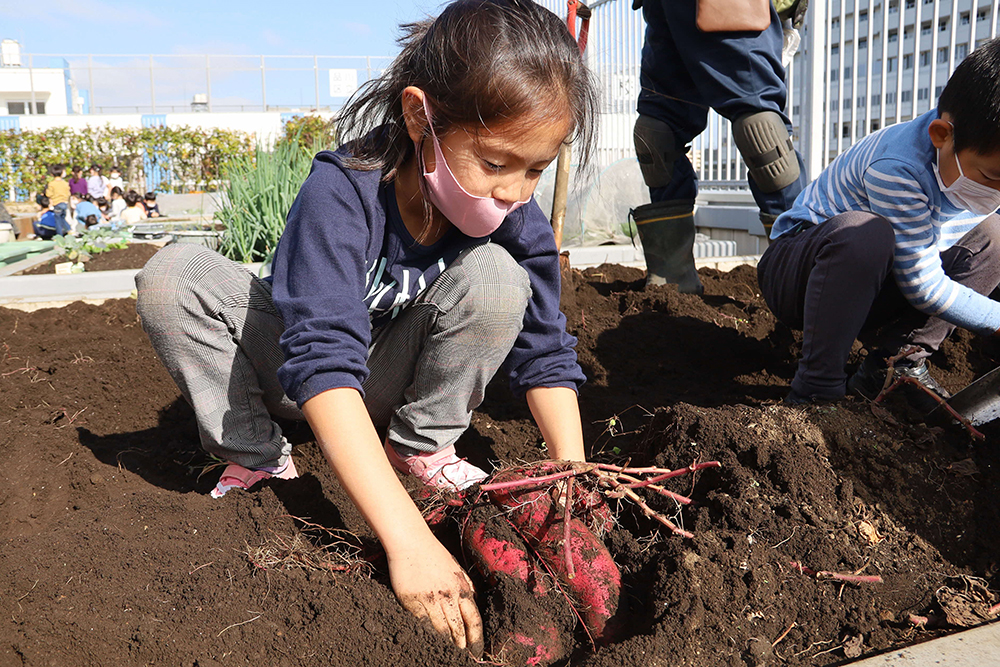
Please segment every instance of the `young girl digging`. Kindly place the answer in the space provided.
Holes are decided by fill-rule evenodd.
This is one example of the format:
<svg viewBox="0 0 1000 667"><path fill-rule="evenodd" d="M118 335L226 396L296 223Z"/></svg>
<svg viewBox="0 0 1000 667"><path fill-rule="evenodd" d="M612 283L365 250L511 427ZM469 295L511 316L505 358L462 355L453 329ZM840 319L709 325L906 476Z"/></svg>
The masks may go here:
<svg viewBox="0 0 1000 667"><path fill-rule="evenodd" d="M393 471L394 467L436 487L462 489L485 478L486 473L456 456L454 445L483 399L486 385L503 364L515 394L525 396L553 459L584 460L584 450L576 390L584 380L559 307L559 265L551 227L532 196L542 170L555 159L564 141L577 140L577 155L586 158L592 147L596 96L576 45L560 19L527 0L458 0L433 21L406 26L402 52L382 78L369 84L341 113L338 130L353 140L336 152L320 152L292 208L273 262L273 283L261 280L216 253L182 244L164 248L137 277L139 313L155 350L196 412L203 448L230 463L212 494L216 497L272 477L296 477L289 445L270 415L306 418L334 472L385 547L393 589L403 606L452 638L458 647L482 648L481 624L468 577L428 528Z"/></svg>

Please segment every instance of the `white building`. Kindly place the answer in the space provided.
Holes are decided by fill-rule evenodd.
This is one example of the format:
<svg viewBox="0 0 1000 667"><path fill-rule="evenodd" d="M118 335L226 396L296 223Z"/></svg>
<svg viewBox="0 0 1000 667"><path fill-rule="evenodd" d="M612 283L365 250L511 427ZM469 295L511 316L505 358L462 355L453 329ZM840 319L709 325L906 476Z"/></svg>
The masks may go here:
<svg viewBox="0 0 1000 667"><path fill-rule="evenodd" d="M64 115L86 113L85 101L78 93L70 74L69 65L65 60L50 59L47 63L22 62L19 44L13 40L3 40L0 44L0 116L19 115Z"/></svg>
<svg viewBox="0 0 1000 667"><path fill-rule="evenodd" d="M797 129L822 118L827 131L823 163L828 162L858 139L885 126L908 120L934 108L952 71L971 51L997 35L997 0L830 0L817 8L825 11L825 20L811 22L808 29L818 31L811 41L826 67L811 69L811 73L824 72L823 80L811 83L823 87L824 110L814 110L811 119L803 115L799 98L792 97L791 117ZM797 57L793 68L793 81L806 82L810 78L806 68L812 66L807 58ZM810 7L810 19L820 18Z"/></svg>

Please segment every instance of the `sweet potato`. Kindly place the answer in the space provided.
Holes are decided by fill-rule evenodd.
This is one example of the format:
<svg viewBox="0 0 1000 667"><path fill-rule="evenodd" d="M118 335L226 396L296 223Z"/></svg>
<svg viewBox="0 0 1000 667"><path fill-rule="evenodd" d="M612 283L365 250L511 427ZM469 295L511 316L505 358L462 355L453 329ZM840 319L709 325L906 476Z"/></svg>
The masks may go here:
<svg viewBox="0 0 1000 667"><path fill-rule="evenodd" d="M463 531L464 544L477 568L487 580L485 621L489 653L502 660L504 664L542 667L567 656L575 618L566 598L545 584L548 579L524 542L498 509L492 506L475 508L469 515Z"/></svg>
<svg viewBox="0 0 1000 667"><path fill-rule="evenodd" d="M614 639L619 625L612 621L618 607L621 585L620 572L604 545L585 524L578 519L570 517L568 548L565 542L564 516L559 504L553 500L552 493L559 493L552 486L526 489L504 489L490 492L491 501L507 509L509 519L552 572L556 574L563 589L572 600L588 630L597 643L608 643ZM495 479L501 482L551 473L545 467L537 466L529 469L516 469L500 473ZM570 578L567 558L573 565L574 578Z"/></svg>

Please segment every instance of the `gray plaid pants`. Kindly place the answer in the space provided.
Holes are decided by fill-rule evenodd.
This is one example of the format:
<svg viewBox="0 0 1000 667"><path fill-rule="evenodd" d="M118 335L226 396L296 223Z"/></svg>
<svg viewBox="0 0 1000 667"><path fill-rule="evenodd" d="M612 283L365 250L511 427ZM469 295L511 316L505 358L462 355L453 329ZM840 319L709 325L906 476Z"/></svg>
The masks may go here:
<svg viewBox="0 0 1000 667"><path fill-rule="evenodd" d="M278 343L284 324L272 301L270 284L217 253L195 245L174 244L157 253L137 276L137 310L154 349L195 412L203 448L222 459L248 467L283 465L291 449L271 416L302 420L302 412L284 393L276 377L284 358ZM380 329L368 353L369 376L364 385L365 403L377 430L404 455L438 451L452 445L470 425L472 411L482 403L486 386L509 353L520 331L531 290L527 274L504 249L492 243L465 250L421 296L406 306L394 320Z"/></svg>

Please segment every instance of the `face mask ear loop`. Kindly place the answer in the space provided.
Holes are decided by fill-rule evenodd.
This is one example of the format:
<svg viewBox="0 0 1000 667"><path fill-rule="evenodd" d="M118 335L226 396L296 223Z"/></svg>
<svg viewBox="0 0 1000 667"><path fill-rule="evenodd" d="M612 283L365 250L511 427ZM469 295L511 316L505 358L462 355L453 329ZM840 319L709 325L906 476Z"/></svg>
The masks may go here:
<svg viewBox="0 0 1000 667"><path fill-rule="evenodd" d="M945 121L950 125L952 129L952 134L953 154L957 167L959 174L959 178L964 178L964 173L960 161L958 157L958 152L955 146L955 128L954 124L950 121ZM940 164L940 158L939 161Z"/></svg>

